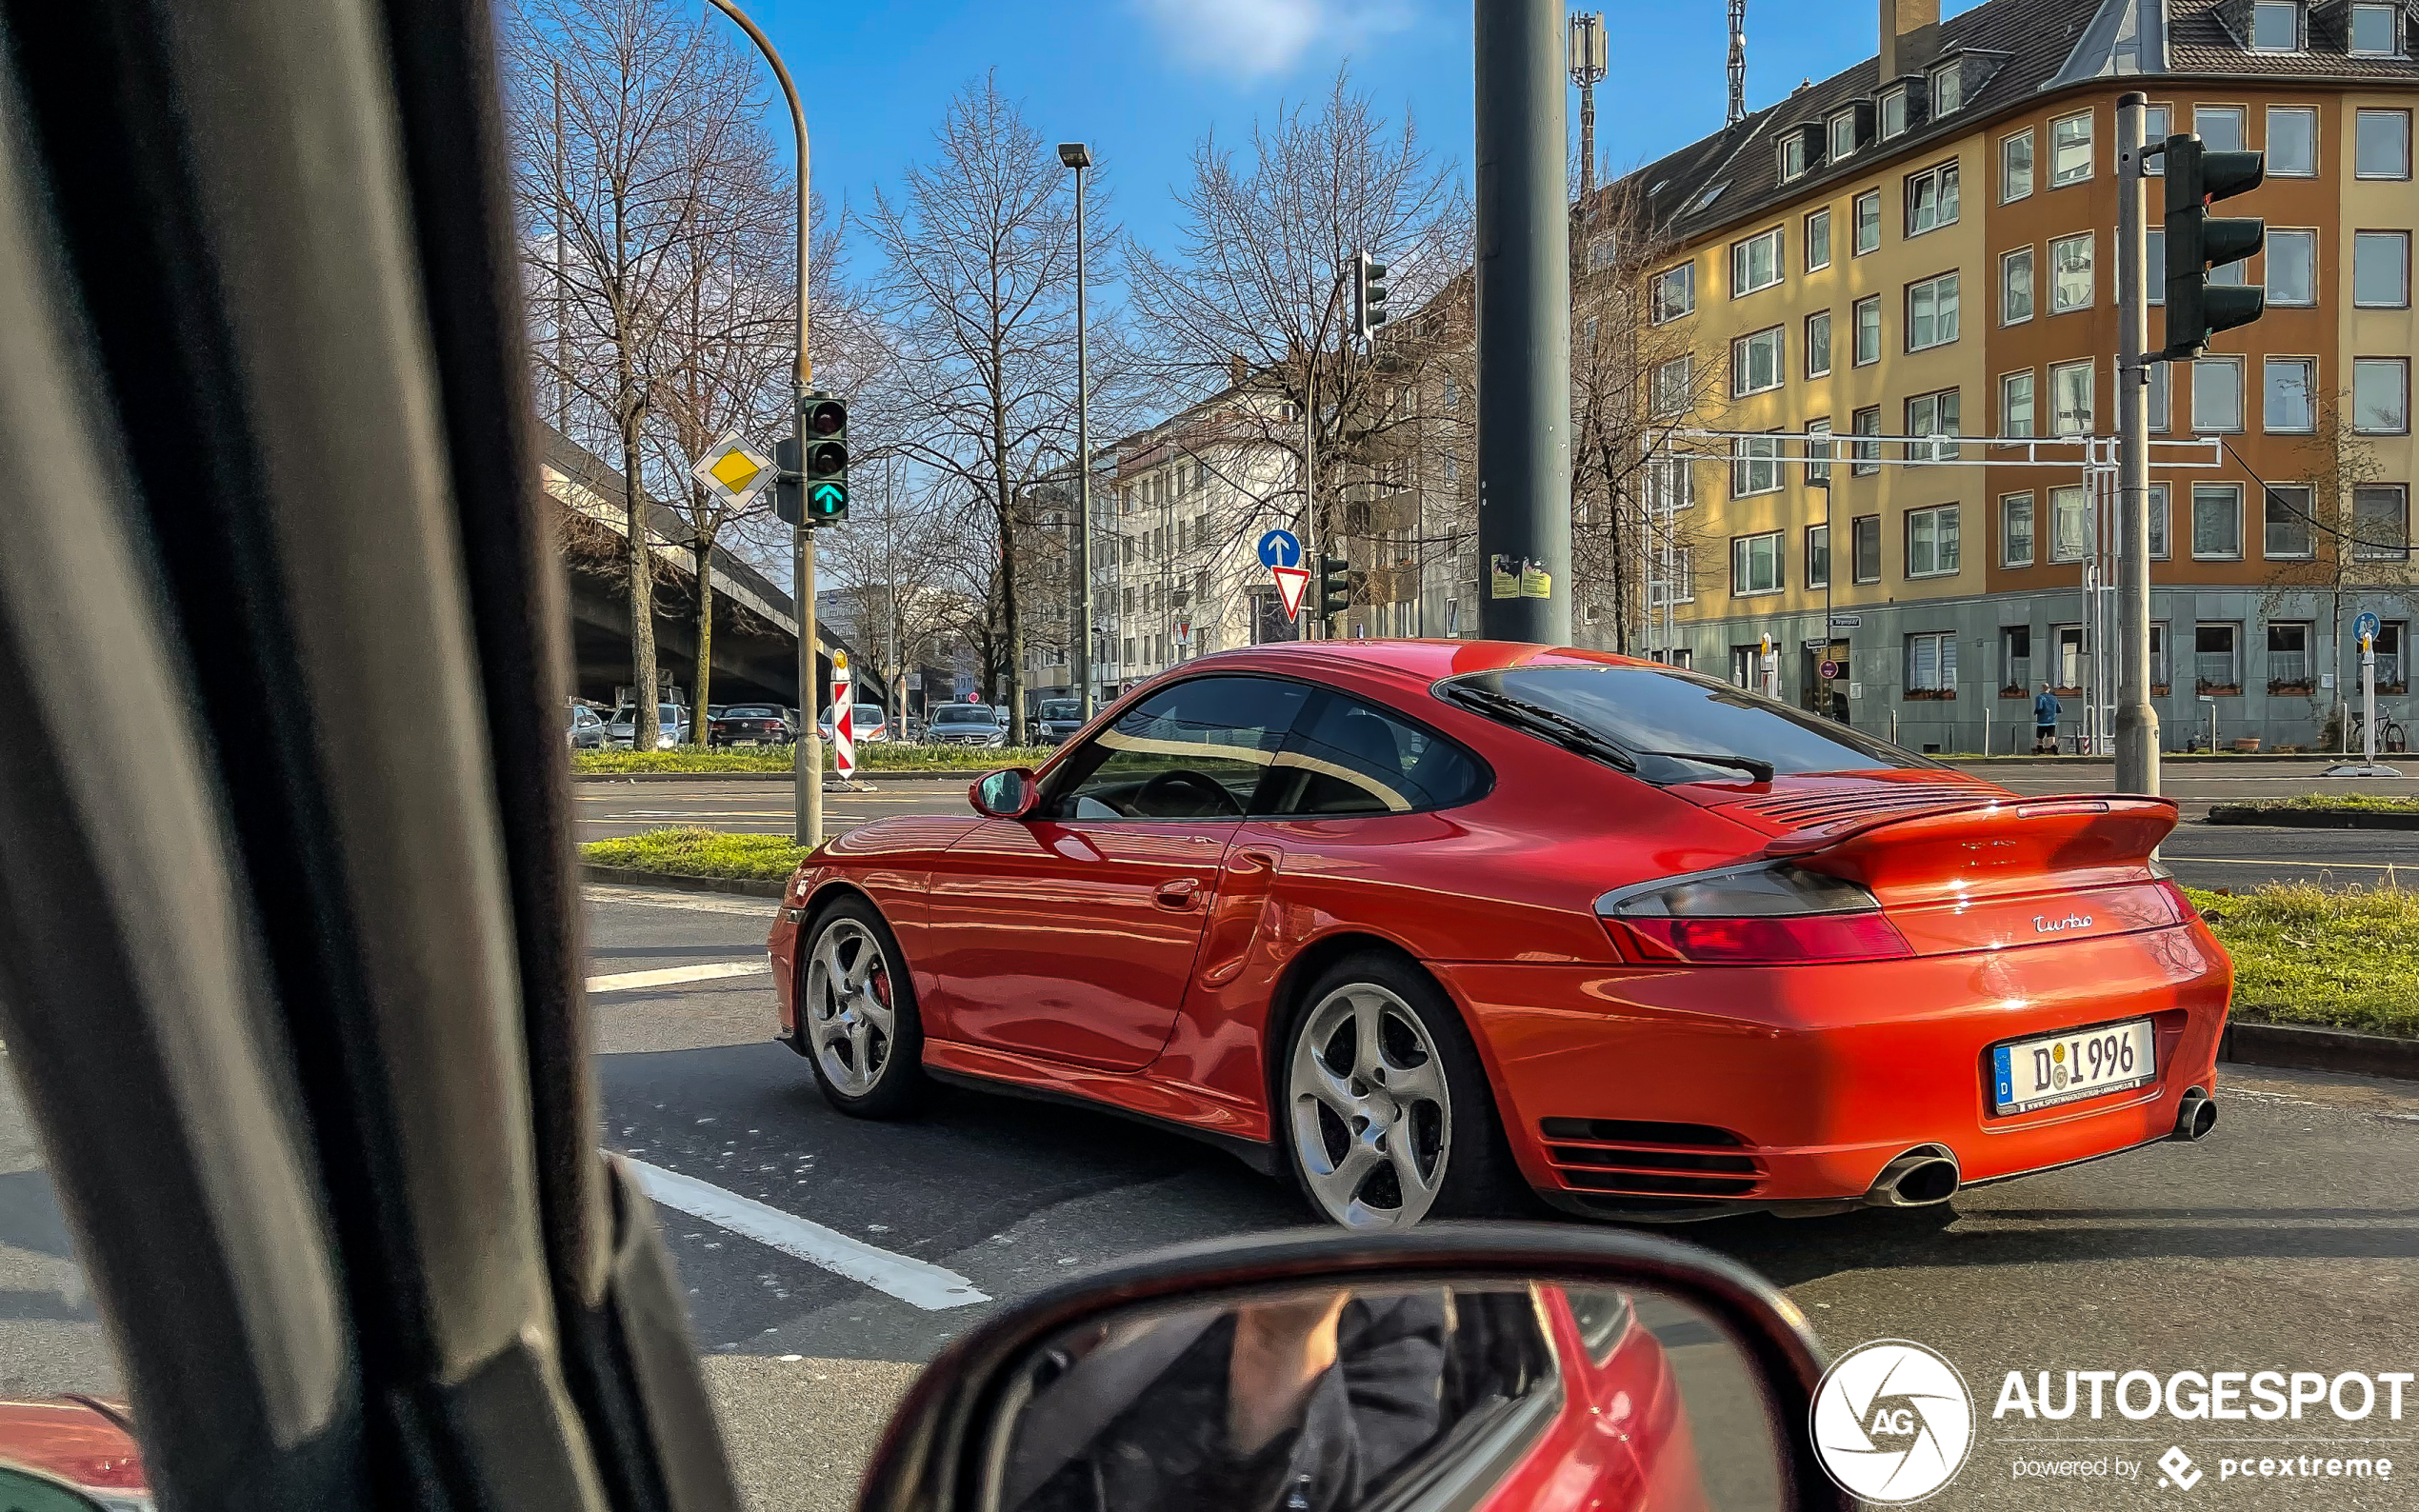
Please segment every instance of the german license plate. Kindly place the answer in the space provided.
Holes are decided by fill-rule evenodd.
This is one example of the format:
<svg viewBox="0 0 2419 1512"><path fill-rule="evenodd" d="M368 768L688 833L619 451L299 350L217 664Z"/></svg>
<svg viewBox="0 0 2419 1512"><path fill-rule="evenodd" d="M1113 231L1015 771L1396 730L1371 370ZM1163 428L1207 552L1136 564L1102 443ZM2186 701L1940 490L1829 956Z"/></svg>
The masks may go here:
<svg viewBox="0 0 2419 1512"><path fill-rule="evenodd" d="M2136 1020L2052 1036L2010 1042L1991 1048L1995 1113L2004 1117L2148 1084L2156 1079L2155 1049L2150 1020Z"/></svg>

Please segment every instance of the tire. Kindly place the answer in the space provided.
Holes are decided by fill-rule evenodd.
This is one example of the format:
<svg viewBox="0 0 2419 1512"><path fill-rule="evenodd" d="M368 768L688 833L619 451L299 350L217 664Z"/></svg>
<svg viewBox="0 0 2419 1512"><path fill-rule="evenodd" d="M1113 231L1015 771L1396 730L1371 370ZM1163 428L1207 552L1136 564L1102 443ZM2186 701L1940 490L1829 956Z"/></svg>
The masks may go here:
<svg viewBox="0 0 2419 1512"><path fill-rule="evenodd" d="M862 897L850 894L819 912L802 938L810 942L798 967L797 1028L821 1092L833 1108L849 1116L875 1120L899 1117L913 1110L930 1087L921 1064L923 1037L913 985L894 936L876 908Z"/></svg>
<svg viewBox="0 0 2419 1512"><path fill-rule="evenodd" d="M1491 1217L1531 1206L1506 1143L1489 1084L1462 1018L1432 978L1400 956L1371 950L1338 961L1310 984L1287 1025L1276 1067L1271 1123L1296 1186L1321 1220L1356 1231L1400 1230L1428 1219Z"/></svg>

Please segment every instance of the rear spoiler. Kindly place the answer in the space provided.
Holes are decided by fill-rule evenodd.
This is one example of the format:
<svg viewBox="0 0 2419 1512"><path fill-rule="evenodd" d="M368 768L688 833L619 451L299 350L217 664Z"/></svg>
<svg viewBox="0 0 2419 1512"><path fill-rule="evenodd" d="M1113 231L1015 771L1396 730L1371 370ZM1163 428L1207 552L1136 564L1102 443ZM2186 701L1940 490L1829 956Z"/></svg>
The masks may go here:
<svg viewBox="0 0 2419 1512"><path fill-rule="evenodd" d="M2142 869L2179 820L2178 805L2169 799L2137 796L2070 795L2035 799L1983 799L1905 814L1849 819L1776 837L1762 849L1764 858L1791 861L1810 870L1855 880L1879 891L2000 891L1999 885L2053 874L2111 868Z"/></svg>

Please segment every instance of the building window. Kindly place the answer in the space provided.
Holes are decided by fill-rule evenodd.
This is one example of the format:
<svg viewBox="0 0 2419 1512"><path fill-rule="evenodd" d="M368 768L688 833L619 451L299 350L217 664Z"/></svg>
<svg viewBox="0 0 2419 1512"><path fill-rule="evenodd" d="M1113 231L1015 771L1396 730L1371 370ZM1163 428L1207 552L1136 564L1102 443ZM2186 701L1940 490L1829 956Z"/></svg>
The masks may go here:
<svg viewBox="0 0 2419 1512"><path fill-rule="evenodd" d="M1906 516L1906 575L1910 578L1954 575L1959 569L1959 506L1948 505L1909 510Z"/></svg>
<svg viewBox="0 0 2419 1512"><path fill-rule="evenodd" d="M2356 110L2355 155L2355 176L2364 179L2407 180L2410 178L2410 112L2407 110L2365 109Z"/></svg>
<svg viewBox="0 0 2419 1512"><path fill-rule="evenodd" d="M1889 140L1906 132L1909 127L1909 100L1907 89L1899 86L1881 96L1879 132L1882 140Z"/></svg>
<svg viewBox="0 0 2419 1512"><path fill-rule="evenodd" d="M1852 155L1857 146L1856 111L1851 109L1834 113L1828 121L1829 159L1834 163Z"/></svg>
<svg viewBox="0 0 2419 1512"><path fill-rule="evenodd" d="M1814 211L1806 217L1805 236L1807 250L1807 265L1809 272L1829 268L1831 262L1830 210L1827 208Z"/></svg>
<svg viewBox="0 0 2419 1512"><path fill-rule="evenodd" d="M1830 459L1833 453L1831 441L1832 424L1829 418L1809 422L1807 428L1808 443L1807 455L1809 460L1804 473L1809 486L1828 486L1831 478Z"/></svg>
<svg viewBox="0 0 2419 1512"><path fill-rule="evenodd" d="M1907 347L1910 352L1956 342L1959 331L1959 299L1958 273L1949 272L1909 285L1907 290Z"/></svg>
<svg viewBox="0 0 2419 1512"><path fill-rule="evenodd" d="M1916 632L1907 636L1907 690L1909 695L1952 695L1956 683L1956 641L1954 632Z"/></svg>
<svg viewBox="0 0 2419 1512"><path fill-rule="evenodd" d="M1774 531L1735 538L1732 542L1733 597L1777 592L1784 587L1783 567L1784 546L1783 532Z"/></svg>
<svg viewBox="0 0 2419 1512"><path fill-rule="evenodd" d="M1956 222L1959 217L1959 165L1952 161L1909 177L1906 181L1905 213L1907 236L1912 237Z"/></svg>
<svg viewBox="0 0 2419 1512"><path fill-rule="evenodd" d="M2171 132L2171 107L2163 104L2146 106L2144 116L2144 140L2147 147L2160 146ZM2146 176L2163 176L2164 170L2164 154L2145 155L2143 170Z"/></svg>
<svg viewBox="0 0 2419 1512"><path fill-rule="evenodd" d="M2029 625L2005 626L2000 630L2000 684L2003 694L2027 695L2031 692L2031 641Z"/></svg>
<svg viewBox="0 0 2419 1512"><path fill-rule="evenodd" d="M2086 232L2054 240L2049 244L2052 271L2052 314L2089 308L2094 301L2093 233Z"/></svg>
<svg viewBox="0 0 2419 1512"><path fill-rule="evenodd" d="M1881 311L1879 296L1870 296L1855 303L1852 309L1854 320L1854 364L1861 367L1878 362L1881 354Z"/></svg>
<svg viewBox="0 0 2419 1512"><path fill-rule="evenodd" d="M1791 181L1806 174L1809 167L1807 138L1802 134L1793 132L1782 140L1780 147L1780 173L1784 182Z"/></svg>
<svg viewBox="0 0 2419 1512"><path fill-rule="evenodd" d="M2354 233L2354 305L2363 308L2401 308L2409 307L2409 232L2404 231L2365 230Z"/></svg>
<svg viewBox="0 0 2419 1512"><path fill-rule="evenodd" d="M2002 139L2000 146L2001 202L2006 203L2030 196L2034 188L2034 131L2029 128Z"/></svg>
<svg viewBox="0 0 2419 1512"><path fill-rule="evenodd" d="M2307 560L2315 557L2315 540L2310 512L2312 489L2307 485L2270 485L2265 489L2263 555L2269 560Z"/></svg>
<svg viewBox="0 0 2419 1512"><path fill-rule="evenodd" d="M2029 492L2004 496L2000 501L2002 566L2009 567L2029 567L2035 564L2034 497Z"/></svg>
<svg viewBox="0 0 2419 1512"><path fill-rule="evenodd" d="M1954 389L1914 397L1907 401L1907 434L1913 438L1952 437L1960 434L1960 390ZM1960 448L1952 442L1925 439L1907 442L1907 460L1913 462L1956 461Z"/></svg>
<svg viewBox="0 0 2419 1512"><path fill-rule="evenodd" d="M2242 487L2236 484L2195 484L2192 488L2191 554L2197 560L2239 560L2242 555Z"/></svg>
<svg viewBox="0 0 2419 1512"><path fill-rule="evenodd" d="M1851 442L1851 476L1872 475L1879 472L1880 447L1877 441L1855 440ZM1880 435L1880 412L1877 406L1856 410L1852 420L1852 430L1857 437Z"/></svg>
<svg viewBox="0 0 2419 1512"><path fill-rule="evenodd" d="M1880 195L1878 189L1858 195L1853 202L1854 229L1854 254L1862 255L1875 251L1880 244Z"/></svg>
<svg viewBox="0 0 2419 1512"><path fill-rule="evenodd" d="M2239 151L2245 149L2246 109L2239 106L2198 106L2193 112L2194 131L2203 138L2206 151Z"/></svg>
<svg viewBox="0 0 2419 1512"><path fill-rule="evenodd" d="M2083 487L2062 487L2049 491L2052 534L2050 559L2054 564L2081 562L2089 552L2093 535L2089 492Z"/></svg>
<svg viewBox="0 0 2419 1512"><path fill-rule="evenodd" d="M2311 177L2316 175L2317 110L2311 107L2269 107L2266 116L2265 170L2268 177Z"/></svg>
<svg viewBox="0 0 2419 1512"><path fill-rule="evenodd" d="M2051 187L2056 188L2090 180L2093 170L2093 117L2089 111L2053 122L2051 126L2052 147Z"/></svg>
<svg viewBox="0 0 2419 1512"><path fill-rule="evenodd" d="M1731 296L1735 298L1777 285L1783 277L1781 229L1775 228L1733 245L1731 251Z"/></svg>
<svg viewBox="0 0 2419 1512"><path fill-rule="evenodd" d="M2399 4L2352 4L2349 51L2356 55L2397 56L2403 51L2400 26L2402 8Z"/></svg>
<svg viewBox="0 0 2419 1512"><path fill-rule="evenodd" d="M2306 691L2314 686L2310 657L2311 625L2308 623L2271 622L2266 631L2269 690L2272 692Z"/></svg>
<svg viewBox="0 0 2419 1512"><path fill-rule="evenodd" d="M2243 359L2236 357L2202 358L2192 363L2191 387L2191 428L2197 434L2241 431L2244 419Z"/></svg>
<svg viewBox="0 0 2419 1512"><path fill-rule="evenodd" d="M2270 357L2263 360L2263 428L2267 432L2308 434L2315 429L2315 363L2312 359Z"/></svg>
<svg viewBox="0 0 2419 1512"><path fill-rule="evenodd" d="M2306 307L2315 305L2315 231L2272 229L2266 234L2265 245L2267 303L2272 307ZM2163 267L2163 244L2160 260L2149 265L2154 270ZM2164 291L2164 278L2156 278L2162 296Z"/></svg>
<svg viewBox="0 0 2419 1512"><path fill-rule="evenodd" d="M2054 366L2049 369L2056 435L2089 435L2093 429L2093 365L2089 361Z"/></svg>
<svg viewBox="0 0 2419 1512"><path fill-rule="evenodd" d="M1691 507L1693 503L1693 468L1689 461L1649 450L1649 456L1645 466L1648 508L1652 512L1672 511Z"/></svg>
<svg viewBox="0 0 2419 1512"><path fill-rule="evenodd" d="M2170 365L2165 362L2152 362L2148 365L2148 382L2146 388L2147 428L2155 432L2168 430L2170 427L2169 380Z"/></svg>
<svg viewBox="0 0 2419 1512"><path fill-rule="evenodd" d="M1826 525L1809 526L1805 530L1806 584L1810 589L1829 587L1829 527Z"/></svg>
<svg viewBox="0 0 2419 1512"><path fill-rule="evenodd" d="M2032 248L2027 247L2003 254L2000 263L2002 296L2002 324L2010 325L2030 321L2034 312L2034 252Z"/></svg>
<svg viewBox="0 0 2419 1512"><path fill-rule="evenodd" d="M2203 694L2239 695L2241 688L2239 651L2239 625L2202 623L2195 626L2195 692Z"/></svg>
<svg viewBox="0 0 2419 1512"><path fill-rule="evenodd" d="M1784 328L1775 327L1733 340L1733 397L1740 397L1780 388L1784 380Z"/></svg>
<svg viewBox="0 0 2419 1512"><path fill-rule="evenodd" d="M2149 525L2149 555L2155 560L2166 560L2169 557L2169 499L2168 484L2149 485L2147 513Z"/></svg>
<svg viewBox="0 0 2419 1512"><path fill-rule="evenodd" d="M2364 561L2409 561L2408 487L2401 485L2363 485L2353 489L2353 556Z"/></svg>
<svg viewBox="0 0 2419 1512"><path fill-rule="evenodd" d="M1931 112L1934 119L1953 112L1962 106L1962 64L1953 62L1931 74Z"/></svg>
<svg viewBox="0 0 2419 1512"><path fill-rule="evenodd" d="M1693 313L1694 308L1694 267L1693 263L1681 265L1654 275L1650 282L1651 321L1658 325Z"/></svg>
<svg viewBox="0 0 2419 1512"><path fill-rule="evenodd" d="M1809 379L1826 376L1832 370L1831 311L1823 310L1807 317L1807 368Z"/></svg>
<svg viewBox="0 0 2419 1512"><path fill-rule="evenodd" d="M2001 434L2011 437L2029 437L2035 435L2035 374L2030 369L2002 376Z"/></svg>
<svg viewBox="0 0 2419 1512"><path fill-rule="evenodd" d="M2164 250L2164 229L2149 229L2144 231L2146 243L2146 303L2153 308L2165 305Z"/></svg>
<svg viewBox="0 0 2419 1512"><path fill-rule="evenodd" d="M2354 431L2359 434L2385 435L2406 434L2409 430L2409 360L2405 358L2355 358L2353 365Z"/></svg>
<svg viewBox="0 0 2419 1512"><path fill-rule="evenodd" d="M1878 515L1857 517L1851 522L1852 577L1856 584L1874 584L1881 580L1881 521Z"/></svg>
<svg viewBox="0 0 2419 1512"><path fill-rule="evenodd" d="M2254 50L2276 51L2297 51L2302 45L2300 31L2300 0L2253 0L2249 44Z"/></svg>
<svg viewBox="0 0 2419 1512"><path fill-rule="evenodd" d="M1678 415L1689 408L1691 394L1691 358L1685 355L1658 365L1654 372L1653 392L1655 413L1659 416Z"/></svg>
<svg viewBox="0 0 2419 1512"><path fill-rule="evenodd" d="M1734 498L1776 491L1782 487L1782 469L1779 460L1781 444L1775 436L1752 436L1734 439L1732 492Z"/></svg>

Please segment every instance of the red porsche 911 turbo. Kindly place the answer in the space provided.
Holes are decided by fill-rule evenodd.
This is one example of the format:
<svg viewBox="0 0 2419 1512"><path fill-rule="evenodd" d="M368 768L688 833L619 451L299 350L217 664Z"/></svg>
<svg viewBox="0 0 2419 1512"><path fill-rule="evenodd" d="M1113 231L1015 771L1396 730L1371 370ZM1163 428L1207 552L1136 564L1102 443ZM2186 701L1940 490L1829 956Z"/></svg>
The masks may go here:
<svg viewBox="0 0 2419 1512"><path fill-rule="evenodd" d="M1605 654L1503 643L1353 641L1274 645L1199 658L1129 693L1038 770L1005 769L976 783L967 817L893 817L832 840L795 874L771 938L782 1032L840 1110L871 1118L902 1113L936 1080L1083 1100L1204 1135L1296 1182L1320 1214L1350 1227L1494 1211L1522 1185L1572 1214L1667 1221L1756 1208L1806 1212L1945 1202L1959 1188L2207 1132L2231 964L2153 854L2177 819L2170 801L2094 795L2033 799L1700 674Z"/></svg>

